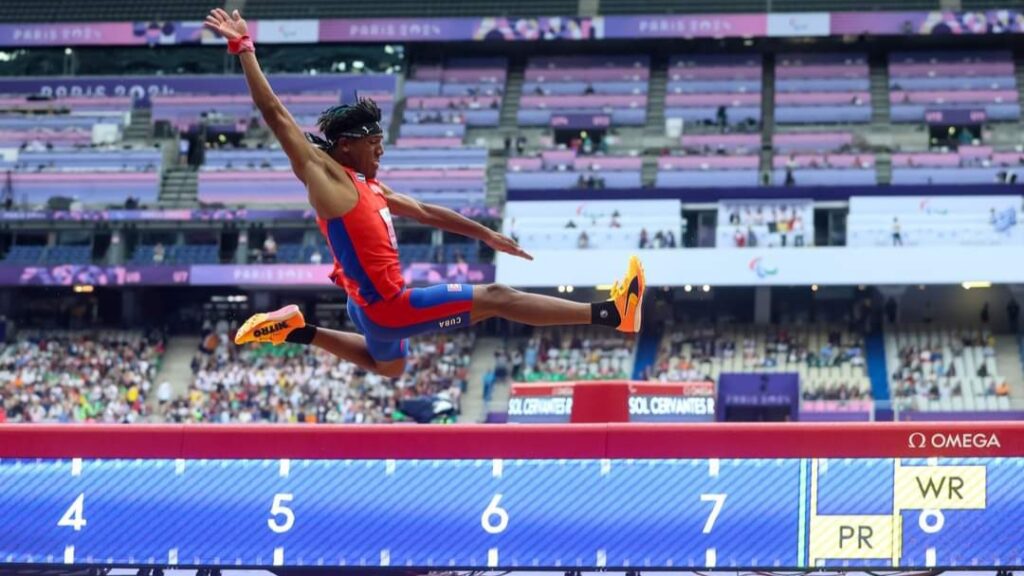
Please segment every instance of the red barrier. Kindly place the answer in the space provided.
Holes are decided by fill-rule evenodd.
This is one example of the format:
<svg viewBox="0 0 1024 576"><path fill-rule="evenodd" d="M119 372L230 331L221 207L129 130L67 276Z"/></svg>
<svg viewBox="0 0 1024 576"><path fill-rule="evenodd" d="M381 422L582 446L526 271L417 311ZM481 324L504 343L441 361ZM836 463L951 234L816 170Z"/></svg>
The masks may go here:
<svg viewBox="0 0 1024 576"><path fill-rule="evenodd" d="M1024 456L1024 422L932 423L648 424L491 425L416 426L410 425L83 425L10 424L0 426L0 458L154 458L219 459L274 458L347 459L606 458L748 458L845 457Z"/></svg>

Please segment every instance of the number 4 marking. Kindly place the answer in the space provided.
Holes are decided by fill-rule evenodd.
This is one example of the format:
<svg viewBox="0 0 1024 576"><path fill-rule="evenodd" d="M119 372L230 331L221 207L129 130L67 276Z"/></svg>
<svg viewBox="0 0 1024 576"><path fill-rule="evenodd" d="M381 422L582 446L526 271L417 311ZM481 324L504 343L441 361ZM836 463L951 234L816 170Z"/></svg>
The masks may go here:
<svg viewBox="0 0 1024 576"><path fill-rule="evenodd" d="M703 502L714 502L712 509L704 525L702 532L704 534L710 534L721 511L727 496L726 494L701 494L699 499Z"/></svg>
<svg viewBox="0 0 1024 576"><path fill-rule="evenodd" d="M84 493L80 493L56 525L61 526L67 526L72 527L75 531L79 531L88 523L84 517Z"/></svg>

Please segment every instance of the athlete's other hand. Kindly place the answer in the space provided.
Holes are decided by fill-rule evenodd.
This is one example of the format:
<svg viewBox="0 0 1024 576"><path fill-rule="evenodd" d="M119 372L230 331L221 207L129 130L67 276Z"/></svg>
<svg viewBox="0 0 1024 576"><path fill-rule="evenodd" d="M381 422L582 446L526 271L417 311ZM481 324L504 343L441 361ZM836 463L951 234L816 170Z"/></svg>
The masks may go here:
<svg viewBox="0 0 1024 576"><path fill-rule="evenodd" d="M484 241L487 245L496 251L507 253L516 256L532 261L534 259L531 255L521 248L515 240L498 232L492 232L490 236Z"/></svg>
<svg viewBox="0 0 1024 576"><path fill-rule="evenodd" d="M205 25L215 31L228 40L234 40L242 37L248 34L246 21L242 18L236 9L230 16L224 9L216 8L211 10L209 15L205 18Z"/></svg>

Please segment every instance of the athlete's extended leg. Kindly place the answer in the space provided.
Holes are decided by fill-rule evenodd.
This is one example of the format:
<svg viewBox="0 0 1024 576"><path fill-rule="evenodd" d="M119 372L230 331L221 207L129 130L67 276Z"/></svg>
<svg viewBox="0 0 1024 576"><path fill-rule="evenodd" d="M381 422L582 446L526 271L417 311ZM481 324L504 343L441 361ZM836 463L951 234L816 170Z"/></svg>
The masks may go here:
<svg viewBox="0 0 1024 576"><path fill-rule="evenodd" d="M353 333L327 329L320 327L315 327L316 332L311 344L325 350L338 357L353 363L362 368L388 377L397 378L404 373L406 365L405 357L387 361L376 361L370 353L365 336Z"/></svg>
<svg viewBox="0 0 1024 576"><path fill-rule="evenodd" d="M523 292L502 284L474 285L471 322L475 323L495 317L499 317L523 324L534 326L579 325L592 323L592 304L573 301L545 295Z"/></svg>
<svg viewBox="0 0 1024 576"><path fill-rule="evenodd" d="M474 287L471 321L474 323L496 317L534 326L594 324L610 326L627 333L637 333L641 325L641 312L645 287L645 279L643 269L638 257L632 256L626 276L612 288L612 298L606 302L588 303L579 303L554 297L522 292L501 284L480 285Z"/></svg>
<svg viewBox="0 0 1024 576"><path fill-rule="evenodd" d="M251 342L267 342L275 345L288 342L311 345L321 348L344 360L351 362L366 370L390 377L398 377L405 371L405 358L383 361L378 361L371 355L366 338L360 334L327 329L306 324L303 315L297 306L290 305L274 312L257 314L249 318L236 333L235 343L240 345Z"/></svg>

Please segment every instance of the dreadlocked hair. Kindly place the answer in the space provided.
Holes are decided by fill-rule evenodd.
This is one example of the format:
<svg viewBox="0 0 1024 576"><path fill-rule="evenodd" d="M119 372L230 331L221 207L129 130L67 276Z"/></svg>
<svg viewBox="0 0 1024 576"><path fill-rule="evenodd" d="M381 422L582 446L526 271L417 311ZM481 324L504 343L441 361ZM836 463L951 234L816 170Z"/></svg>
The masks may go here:
<svg viewBox="0 0 1024 576"><path fill-rule="evenodd" d="M344 133L366 124L381 121L381 112L377 104L371 98L360 98L356 104L350 105L340 105L331 107L323 111L319 117L317 123L321 132L330 142L334 142Z"/></svg>

